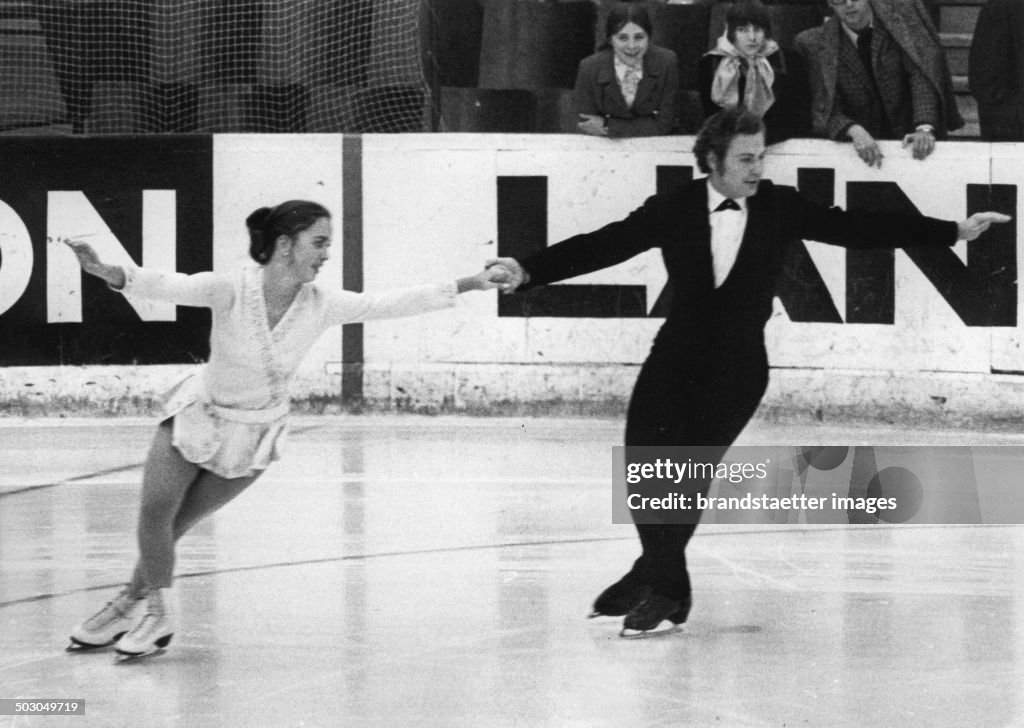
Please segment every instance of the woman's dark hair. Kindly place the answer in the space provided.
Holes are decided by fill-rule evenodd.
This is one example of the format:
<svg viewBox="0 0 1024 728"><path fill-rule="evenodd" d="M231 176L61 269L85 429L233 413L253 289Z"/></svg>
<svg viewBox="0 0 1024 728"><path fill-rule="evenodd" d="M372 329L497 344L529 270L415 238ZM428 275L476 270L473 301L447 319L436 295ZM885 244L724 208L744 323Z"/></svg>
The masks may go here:
<svg viewBox="0 0 1024 728"><path fill-rule="evenodd" d="M637 3L621 2L613 6L606 19L605 32L605 42L604 47L610 47L610 38L630 23L634 23L644 30L650 37L653 32L653 26L648 11L644 6Z"/></svg>
<svg viewBox="0 0 1024 728"><path fill-rule="evenodd" d="M715 154L718 160L722 160L726 157L730 144L735 137L741 135L752 135L765 132L765 124L759 116L741 107L730 107L706 119L699 131L693 149L700 171L706 174L712 172L708 159L711 153Z"/></svg>
<svg viewBox="0 0 1024 728"><path fill-rule="evenodd" d="M291 237L311 227L317 220L325 218L330 219L331 214L325 207L316 202L301 200L290 200L273 207L261 207L250 214L246 220L250 238L250 256L258 263L265 264L270 260L274 252L277 238L282 235Z"/></svg>
<svg viewBox="0 0 1024 728"><path fill-rule="evenodd" d="M743 0L732 4L726 14L727 37L732 43L735 37L735 32L738 28L750 25L763 29L766 38L771 38L771 19L769 11L759 0Z"/></svg>

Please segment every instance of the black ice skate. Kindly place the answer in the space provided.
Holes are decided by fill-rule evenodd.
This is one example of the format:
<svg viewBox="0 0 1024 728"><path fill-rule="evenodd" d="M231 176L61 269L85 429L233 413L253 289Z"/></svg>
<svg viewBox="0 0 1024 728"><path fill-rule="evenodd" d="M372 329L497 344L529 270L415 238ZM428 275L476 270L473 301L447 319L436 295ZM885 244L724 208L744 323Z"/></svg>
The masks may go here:
<svg viewBox="0 0 1024 728"><path fill-rule="evenodd" d="M610 617L619 617L627 614L645 600L649 595L651 590L649 586L640 582L634 574L630 572L617 582L604 590L595 601L591 612L587 618Z"/></svg>
<svg viewBox="0 0 1024 728"><path fill-rule="evenodd" d="M633 638L649 636L675 631L679 625L685 623L692 605L691 598L687 597L681 601L673 600L656 593L651 593L645 600L626 615L620 635L625 638Z"/></svg>

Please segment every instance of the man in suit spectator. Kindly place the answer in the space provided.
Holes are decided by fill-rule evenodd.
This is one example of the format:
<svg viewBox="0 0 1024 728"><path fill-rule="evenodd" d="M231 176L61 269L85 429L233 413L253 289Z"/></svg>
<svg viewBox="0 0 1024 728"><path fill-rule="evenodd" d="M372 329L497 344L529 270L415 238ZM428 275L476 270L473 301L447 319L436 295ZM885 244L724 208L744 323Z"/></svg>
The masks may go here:
<svg viewBox="0 0 1024 728"><path fill-rule="evenodd" d="M978 103L981 137L990 141L1024 141L1024 54L1020 47L1024 34L1024 4L1019 0L989 0L981 9L974 32L969 59L969 78L970 88Z"/></svg>
<svg viewBox="0 0 1024 728"><path fill-rule="evenodd" d="M870 166L881 166L882 154L876 139L897 139L912 148L914 159L924 159L934 151L935 140L964 125L954 99L950 73L934 26L919 0L827 0L836 15L821 26L798 34L795 45L807 60L812 96L812 123L816 134L835 140L851 139L859 156Z"/></svg>

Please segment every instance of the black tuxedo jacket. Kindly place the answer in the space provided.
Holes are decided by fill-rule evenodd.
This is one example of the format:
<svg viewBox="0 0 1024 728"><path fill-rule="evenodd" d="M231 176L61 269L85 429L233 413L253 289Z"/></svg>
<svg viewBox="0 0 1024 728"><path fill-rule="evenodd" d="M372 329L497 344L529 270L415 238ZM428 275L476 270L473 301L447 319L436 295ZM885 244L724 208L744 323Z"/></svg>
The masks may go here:
<svg viewBox="0 0 1024 728"><path fill-rule="evenodd" d="M758 192L748 199L748 221L734 267L720 288L714 288L706 178L687 184L676 191L650 197L624 220L613 222L593 232L568 238L520 261L529 274L531 287L558 281L615 265L653 247L660 247L673 290L669 314L656 340L655 351L663 348L685 362L722 364L723 359L754 356L759 366L766 366L763 353L763 328L771 313L773 299L787 249L805 239L854 248L884 248L955 244L957 236L957 223L916 215L845 210L819 205L806 200L793 188L762 181Z"/></svg>
<svg viewBox="0 0 1024 728"><path fill-rule="evenodd" d="M653 247L660 247L673 291L668 315L639 374L627 412L626 445L703 445L728 446L738 436L756 410L768 385L768 367L763 330L772 310L772 302L787 250L804 239L860 248L954 244L957 237L957 224L916 215L849 211L817 205L803 198L795 189L762 181L758 193L748 199L747 225L734 266L720 288L714 287L706 179L691 183L674 192L653 196L625 219L553 245L520 261L530 275L530 287L566 279L617 264Z"/></svg>

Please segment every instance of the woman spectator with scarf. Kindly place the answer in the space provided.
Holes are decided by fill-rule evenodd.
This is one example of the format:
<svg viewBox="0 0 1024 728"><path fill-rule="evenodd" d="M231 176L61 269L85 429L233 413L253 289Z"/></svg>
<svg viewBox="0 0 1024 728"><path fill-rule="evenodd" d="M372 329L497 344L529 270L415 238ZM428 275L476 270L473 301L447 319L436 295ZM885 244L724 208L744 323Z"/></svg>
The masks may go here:
<svg viewBox="0 0 1024 728"><path fill-rule="evenodd" d="M768 9L758 0L744 0L731 5L726 16L726 29L713 48L701 58L699 69L699 88L704 115L708 117L726 108L742 107L763 119L768 131L768 143L780 142L789 138L810 136L810 97L805 65L800 55L782 50L771 34L771 21Z"/></svg>

